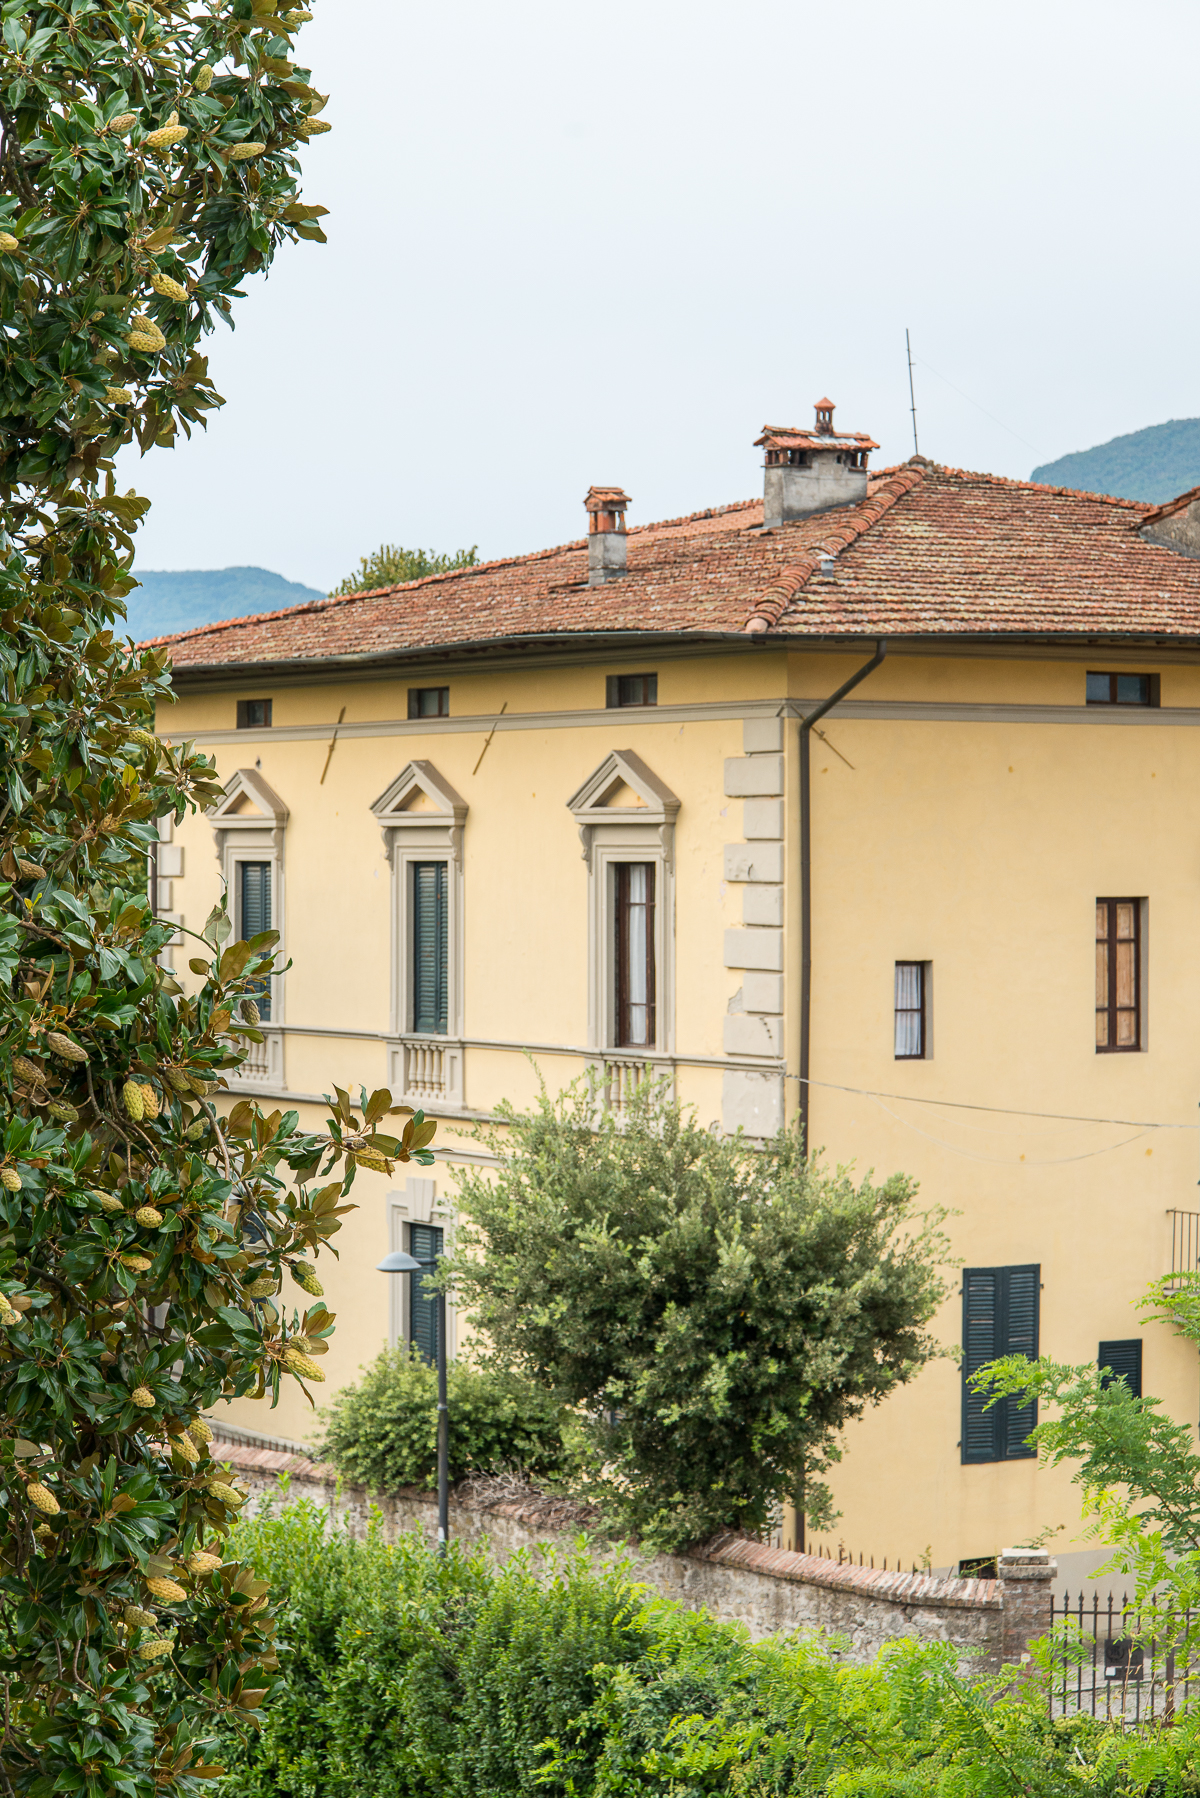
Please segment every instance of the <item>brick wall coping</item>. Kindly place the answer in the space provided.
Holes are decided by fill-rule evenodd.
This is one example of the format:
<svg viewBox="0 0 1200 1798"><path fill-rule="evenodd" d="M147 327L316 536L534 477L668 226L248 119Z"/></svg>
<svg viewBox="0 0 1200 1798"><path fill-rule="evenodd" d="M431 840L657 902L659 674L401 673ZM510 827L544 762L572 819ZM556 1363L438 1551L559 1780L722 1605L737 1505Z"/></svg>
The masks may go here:
<svg viewBox="0 0 1200 1798"><path fill-rule="evenodd" d="M747 1537L727 1533L690 1557L773 1578L784 1579L911 1607L980 1610L1001 1610L1000 1581L987 1579L965 1579L881 1570L776 1548ZM265 1475L285 1474L331 1486L336 1484L340 1475L332 1464L315 1461L303 1454L259 1447L219 1437L212 1445L214 1458L244 1472ZM489 1513L522 1521L538 1521L538 1509L513 1502L488 1506ZM415 1486L398 1491L394 1497L435 1505L436 1495Z"/></svg>

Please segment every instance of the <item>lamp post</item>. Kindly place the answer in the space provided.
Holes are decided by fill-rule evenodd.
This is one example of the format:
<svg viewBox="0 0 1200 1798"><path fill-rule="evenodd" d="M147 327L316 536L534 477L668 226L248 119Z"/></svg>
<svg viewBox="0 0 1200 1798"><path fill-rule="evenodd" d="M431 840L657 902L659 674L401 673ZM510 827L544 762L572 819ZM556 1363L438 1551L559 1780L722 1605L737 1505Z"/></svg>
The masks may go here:
<svg viewBox="0 0 1200 1798"><path fill-rule="evenodd" d="M439 1556L444 1556L448 1539L448 1427L446 1305L444 1289L439 1289L436 1296L437 1353L436 1358L438 1390L437 1425L438 1549ZM377 1265L377 1270L392 1273L411 1272L437 1267L437 1260L420 1260L399 1249L389 1254Z"/></svg>

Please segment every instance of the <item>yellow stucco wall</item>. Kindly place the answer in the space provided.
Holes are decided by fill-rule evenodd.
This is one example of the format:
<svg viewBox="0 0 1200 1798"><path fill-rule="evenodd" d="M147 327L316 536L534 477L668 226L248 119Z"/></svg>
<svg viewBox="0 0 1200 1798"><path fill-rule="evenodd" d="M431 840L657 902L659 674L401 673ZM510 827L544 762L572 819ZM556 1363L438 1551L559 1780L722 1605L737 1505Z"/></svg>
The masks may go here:
<svg viewBox="0 0 1200 1798"><path fill-rule="evenodd" d="M1195 817L1200 755L1200 666L1130 656L895 652L813 742L813 1140L833 1160L916 1177L926 1200L950 1208L954 1250L968 1266L1040 1262L1042 1352L1087 1361L1102 1338L1144 1337L1144 1385L1190 1422L1200 1407L1196 1354L1130 1308L1148 1281L1170 1269L1170 1208L1194 1209L1197 1160L1194 1024L1200 1012L1200 958L1194 950L1200 859ZM551 1087L584 1071L587 1033L587 871L566 799L612 749L633 749L676 794L676 1088L706 1122L723 1117L723 1022L743 975L722 962L723 931L742 924L743 886L724 879L724 845L742 842L742 800L726 796L725 759L744 755L743 723L827 694L861 664L862 654L745 652L413 675L413 683L451 685L451 719L407 723L407 678L185 691L159 728L212 749L223 778L254 764L286 803L286 1024L362 1035L285 1034L287 1089L298 1094L386 1081L391 996L391 876L371 804L411 758L428 759L470 805L464 836L465 1114L440 1123L438 1144L453 1153L501 1097L528 1103L535 1073L507 1044L557 1045L536 1058ZM962 1467L959 1456L960 1376L946 1359L846 1433L846 1458L831 1478L844 1516L831 1540L876 1556L946 1566L1062 1522L1055 1551L1081 1548L1078 1499L1066 1476L1023 1463ZM332 1391L376 1352L387 1333L387 1282L373 1267L387 1247L386 1178L359 1176L360 1207L337 1240L342 1262L320 1268L340 1323L326 1366ZM1148 901L1148 1045L1142 1054L1101 1056L1093 1050L1094 900L1127 895ZM795 722L785 727L785 1042L789 1074L797 1068L798 907ZM898 1063L892 1053L893 965L899 959L933 963L932 1057ZM175 833L185 860L171 903L197 929L220 889L210 823L190 818ZM1086 666L1160 671L1162 709L1117 717L1083 705ZM657 710L605 712L604 675L658 666ZM312 1426L296 1392L272 1414L243 1401L235 1420L268 1434L302 1438ZM235 699L272 694L273 730L235 732ZM956 1292L936 1324L946 1345L959 1343L961 1301ZM344 705L347 719L321 786L333 723ZM485 736L505 703L508 711L478 768ZM436 1167L439 1194L453 1190L445 1160ZM1144 1131L1145 1119L1185 1128Z"/></svg>

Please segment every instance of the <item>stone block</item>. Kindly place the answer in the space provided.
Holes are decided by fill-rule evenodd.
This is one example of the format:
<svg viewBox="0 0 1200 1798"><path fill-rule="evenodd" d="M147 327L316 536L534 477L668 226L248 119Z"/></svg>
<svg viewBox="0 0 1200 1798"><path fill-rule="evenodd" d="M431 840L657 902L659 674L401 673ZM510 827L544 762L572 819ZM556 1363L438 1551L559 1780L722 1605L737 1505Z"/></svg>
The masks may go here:
<svg viewBox="0 0 1200 1798"><path fill-rule="evenodd" d="M749 884L743 890L743 922L748 925L763 926L781 926L784 922L784 890L782 886L763 884Z"/></svg>
<svg viewBox="0 0 1200 1798"><path fill-rule="evenodd" d="M169 878L182 877L184 870L183 862L184 850L183 845L160 843L157 853L157 870L160 878Z"/></svg>
<svg viewBox="0 0 1200 1798"><path fill-rule="evenodd" d="M725 796L736 797L782 794L784 779L784 761L782 755L763 755L741 758L725 758Z"/></svg>
<svg viewBox="0 0 1200 1798"><path fill-rule="evenodd" d="M744 1014L728 1016L723 1020L723 1046L727 1054L756 1055L779 1057L783 1052L783 1023L781 1018Z"/></svg>
<svg viewBox="0 0 1200 1798"><path fill-rule="evenodd" d="M727 928L725 932L724 957L726 967L752 969L781 969L783 965L783 932L779 929L745 929Z"/></svg>
<svg viewBox="0 0 1200 1798"><path fill-rule="evenodd" d="M728 882L779 882L783 880L784 864L784 846L780 841L727 844L724 850L724 875Z"/></svg>
<svg viewBox="0 0 1200 1798"><path fill-rule="evenodd" d="M784 1008L784 982L782 974L756 971L747 971L741 988L745 1012L756 1013L781 1014Z"/></svg>
<svg viewBox="0 0 1200 1798"><path fill-rule="evenodd" d="M743 752L748 755L783 751L785 744L785 721L782 717L744 719L743 726Z"/></svg>
<svg viewBox="0 0 1200 1798"><path fill-rule="evenodd" d="M779 1074L742 1070L727 1070L723 1076L722 1107L722 1122L724 1130L731 1133L740 1128L748 1135L756 1137L771 1137L778 1131L783 1122L783 1079Z"/></svg>
<svg viewBox="0 0 1200 1798"><path fill-rule="evenodd" d="M784 834L784 801L777 798L758 798L746 800L743 807L743 835L749 839L781 839Z"/></svg>

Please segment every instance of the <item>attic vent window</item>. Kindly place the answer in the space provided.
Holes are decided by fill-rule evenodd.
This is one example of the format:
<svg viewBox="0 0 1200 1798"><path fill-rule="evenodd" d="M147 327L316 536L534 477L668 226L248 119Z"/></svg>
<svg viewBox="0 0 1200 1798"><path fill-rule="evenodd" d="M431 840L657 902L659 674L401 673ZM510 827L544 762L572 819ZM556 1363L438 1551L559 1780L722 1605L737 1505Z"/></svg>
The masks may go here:
<svg viewBox="0 0 1200 1798"><path fill-rule="evenodd" d="M250 699L237 701L236 725L238 729L247 729L270 728L272 724L272 699Z"/></svg>
<svg viewBox="0 0 1200 1798"><path fill-rule="evenodd" d="M408 689L408 719L416 719L432 717L445 717L449 715L449 687L412 688Z"/></svg>
<svg viewBox="0 0 1200 1798"><path fill-rule="evenodd" d="M1159 693L1160 681L1158 674L1117 673L1088 671L1086 677L1086 704L1094 705L1157 707L1160 703Z"/></svg>
<svg viewBox="0 0 1200 1798"><path fill-rule="evenodd" d="M652 673L607 676L607 690L606 703L608 708L657 706L657 673Z"/></svg>

